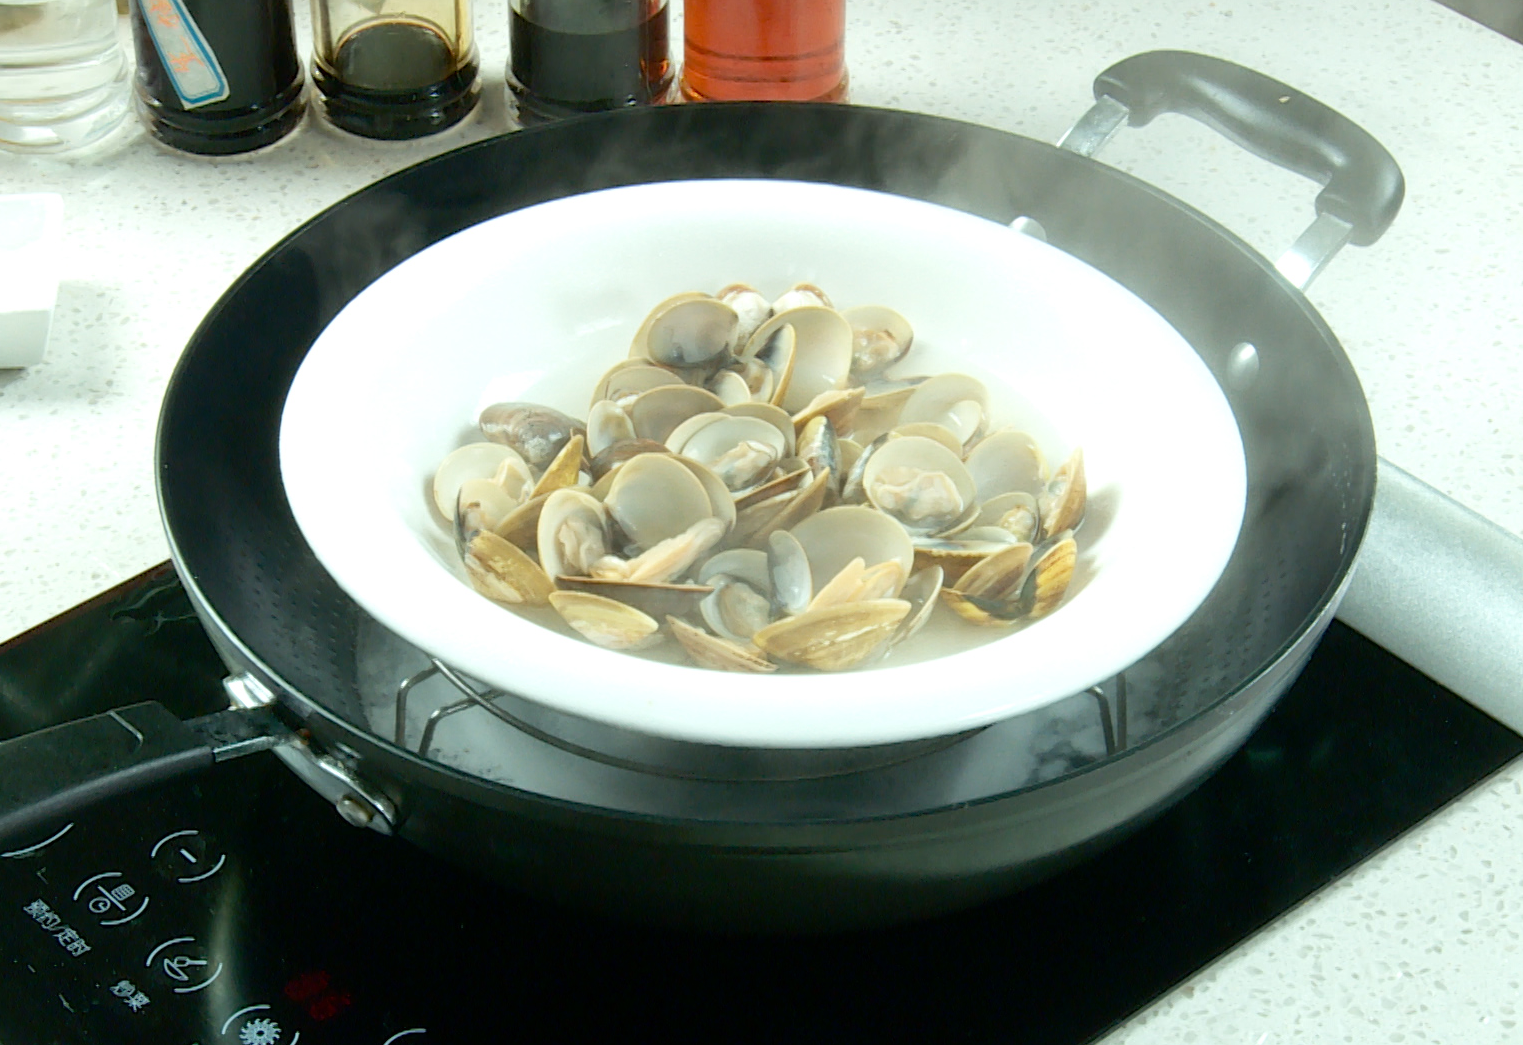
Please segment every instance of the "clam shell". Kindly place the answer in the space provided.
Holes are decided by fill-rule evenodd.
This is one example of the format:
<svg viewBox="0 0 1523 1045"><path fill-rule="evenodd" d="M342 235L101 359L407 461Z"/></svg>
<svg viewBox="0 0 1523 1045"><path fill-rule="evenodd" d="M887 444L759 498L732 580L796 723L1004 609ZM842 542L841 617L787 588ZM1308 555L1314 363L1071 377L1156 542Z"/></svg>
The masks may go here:
<svg viewBox="0 0 1523 1045"><path fill-rule="evenodd" d="M536 529L536 544L541 563L546 573L551 576L587 574L593 563L608 553L609 541L608 514L603 503L582 488L563 488L548 495L540 512Z"/></svg>
<svg viewBox="0 0 1523 1045"><path fill-rule="evenodd" d="M729 491L744 492L768 480L775 465L787 454L788 441L776 427L762 418L731 415L727 412L711 412L697 415L678 426L666 440L666 446L674 452L703 464L718 476Z"/></svg>
<svg viewBox="0 0 1523 1045"><path fill-rule="evenodd" d="M604 503L610 515L637 548L644 549L683 532L696 522L713 516L714 512L706 486L687 465L671 456L651 453L634 457L615 472Z"/></svg>
<svg viewBox="0 0 1523 1045"><path fill-rule="evenodd" d="M643 341L637 339L631 354L643 356L661 365L679 369L707 366L716 360L729 358L735 348L739 317L733 308L718 299L706 296L694 298L679 296L655 308L648 324L642 327Z"/></svg>
<svg viewBox="0 0 1523 1045"><path fill-rule="evenodd" d="M901 359L909 350L913 341L913 330L907 319L896 311L885 306L867 305L844 310L843 315L853 330L853 350L851 376L854 381L864 381L885 370Z"/></svg>
<svg viewBox="0 0 1523 1045"><path fill-rule="evenodd" d="M703 388L685 385L671 385L654 388L640 394L631 403L627 409L637 437L664 443L682 422L701 413L722 411L725 405L719 397Z"/></svg>
<svg viewBox="0 0 1523 1045"><path fill-rule="evenodd" d="M929 378L918 386L905 403L900 416L900 423L927 421L940 424L952 431L962 445L967 446L983 429L988 409L988 393L982 382L966 374L945 373Z"/></svg>
<svg viewBox="0 0 1523 1045"><path fill-rule="evenodd" d="M777 613L791 615L802 612L808 607L814 592L814 581L807 554L803 546L793 534L783 529L768 535L766 553L767 575L772 607Z"/></svg>
<svg viewBox="0 0 1523 1045"><path fill-rule="evenodd" d="M981 439L966 454L965 463L976 484L978 499L982 502L1003 494L1019 492L1035 495L1043 490L1048 478L1046 462L1037 444L1028 434L1012 429L1002 429Z"/></svg>
<svg viewBox="0 0 1523 1045"><path fill-rule="evenodd" d="M585 440L581 433L577 433L563 446L561 450L545 469L534 486L530 498L546 495L559 489L576 485L581 473Z"/></svg>
<svg viewBox="0 0 1523 1045"><path fill-rule="evenodd" d="M826 671L845 670L872 659L880 645L890 639L910 610L910 603L896 598L851 603L809 612L774 623L756 633L753 640L762 651L774 659Z"/></svg>
<svg viewBox="0 0 1523 1045"><path fill-rule="evenodd" d="M944 534L971 523L976 513L974 481L956 453L934 440L920 436L903 436L890 439L871 456L864 468L862 482L864 492L871 503L914 534Z"/></svg>
<svg viewBox="0 0 1523 1045"><path fill-rule="evenodd" d="M1076 529L1082 520L1086 509L1087 491L1082 449L1077 448L1056 472L1044 492L1038 496L1043 537L1049 537L1063 531Z"/></svg>
<svg viewBox="0 0 1523 1045"><path fill-rule="evenodd" d="M824 290L816 285L803 282L794 285L775 300L772 304L773 313L777 313L798 307L813 306L831 308L832 302Z"/></svg>
<svg viewBox="0 0 1523 1045"><path fill-rule="evenodd" d="M564 591L574 591L597 595L629 605L652 617L687 614L697 607L700 601L715 589L707 585L657 583L588 577L558 576L556 580L557 589Z"/></svg>
<svg viewBox="0 0 1523 1045"><path fill-rule="evenodd" d="M583 423L549 407L533 403L511 402L490 405L481 411L478 421L479 427L488 440L510 446L536 471L544 470L574 435L586 432Z"/></svg>
<svg viewBox="0 0 1523 1045"><path fill-rule="evenodd" d="M717 292L716 297L736 311L739 321L736 336L737 344L744 345L754 333L772 314L772 305L758 290L746 284L731 284Z"/></svg>
<svg viewBox="0 0 1523 1045"><path fill-rule="evenodd" d="M504 444L492 442L473 442L451 451L436 468L431 487L434 504L443 520L453 520L460 487L468 479L492 479L499 470L506 469L505 477L510 476L513 481L501 483L506 493L516 501L522 490L533 482L529 465L517 451Z"/></svg>
<svg viewBox="0 0 1523 1045"><path fill-rule="evenodd" d="M844 387L850 369L851 351L851 327L840 314L832 309L818 306L804 306L778 312L759 329L745 348L744 356L757 357L775 331L784 326L792 326L795 340L790 377L780 395L775 391L771 400L791 414L801 411L820 393Z"/></svg>
<svg viewBox="0 0 1523 1045"><path fill-rule="evenodd" d="M833 578L852 559L861 556L868 568L888 560L896 561L907 576L914 560L914 547L902 526L883 513L864 506L838 506L818 512L791 528L791 532L805 550L813 578Z"/></svg>
<svg viewBox="0 0 1523 1045"><path fill-rule="evenodd" d="M578 591L554 591L549 594L549 603L571 627L595 645L612 650L631 650L649 647L660 640L658 621L638 609L613 599Z"/></svg>
<svg viewBox="0 0 1523 1045"><path fill-rule="evenodd" d="M483 530L468 541L463 558L467 576L475 590L494 602L507 606L542 606L554 590L554 585L538 564L516 546L494 533Z"/></svg>
<svg viewBox="0 0 1523 1045"><path fill-rule="evenodd" d="M695 664L703 668L754 673L769 673L776 671L776 666L762 656L759 650L705 631L675 617L667 617L667 626Z"/></svg>
<svg viewBox="0 0 1523 1045"><path fill-rule="evenodd" d="M636 438L633 423L623 408L611 400L595 401L589 411L586 438L586 451L589 457L594 458L611 446Z"/></svg>
<svg viewBox="0 0 1523 1045"><path fill-rule="evenodd" d="M726 575L720 575L713 586L712 592L700 601L699 610L706 624L721 636L739 642L749 642L755 633L768 625L773 618L773 608L767 596L746 581Z"/></svg>
<svg viewBox="0 0 1523 1045"><path fill-rule="evenodd" d="M655 387L659 387L685 384L683 377L673 370L658 366L645 359L625 359L616 364L603 374L594 388L592 403L608 400L625 407L636 396Z"/></svg>

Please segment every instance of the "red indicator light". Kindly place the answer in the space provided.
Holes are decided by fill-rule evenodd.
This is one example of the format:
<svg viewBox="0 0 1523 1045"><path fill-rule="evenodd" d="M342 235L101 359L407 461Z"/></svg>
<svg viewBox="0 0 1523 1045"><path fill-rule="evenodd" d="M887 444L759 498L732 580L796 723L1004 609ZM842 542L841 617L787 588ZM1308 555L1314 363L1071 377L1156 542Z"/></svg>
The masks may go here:
<svg viewBox="0 0 1523 1045"><path fill-rule="evenodd" d="M330 977L326 971L318 970L305 972L291 979L284 988L285 995L293 1001L304 1002L323 992L329 987Z"/></svg>
<svg viewBox="0 0 1523 1045"><path fill-rule="evenodd" d="M343 1013L352 1004L352 998L348 991L332 991L321 996L309 1004L307 1008L308 1015L315 1021L320 1022L328 1020Z"/></svg>

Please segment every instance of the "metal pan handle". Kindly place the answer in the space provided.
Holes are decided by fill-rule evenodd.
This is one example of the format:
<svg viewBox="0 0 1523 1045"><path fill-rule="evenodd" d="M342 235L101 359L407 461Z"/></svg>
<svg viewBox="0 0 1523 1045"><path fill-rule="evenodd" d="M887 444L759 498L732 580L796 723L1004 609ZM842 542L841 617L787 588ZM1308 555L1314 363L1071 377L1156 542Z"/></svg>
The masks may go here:
<svg viewBox="0 0 1523 1045"><path fill-rule="evenodd" d="M1282 275L1299 288L1307 286L1345 243L1365 246L1377 241L1394 219L1404 198L1404 178L1390 153L1365 130L1328 106L1266 75L1211 56L1179 51L1152 51L1124 59L1100 74L1093 83L1097 103L1059 142L1062 147L1090 157L1125 123L1141 127L1165 112L1179 113L1205 124L1261 158L1315 180L1324 186L1316 198L1317 219L1276 264Z"/></svg>
<svg viewBox="0 0 1523 1045"><path fill-rule="evenodd" d="M96 802L211 766L216 761L275 746L291 735L270 709L226 711L183 722L157 702L143 702L0 742L0 842Z"/></svg>

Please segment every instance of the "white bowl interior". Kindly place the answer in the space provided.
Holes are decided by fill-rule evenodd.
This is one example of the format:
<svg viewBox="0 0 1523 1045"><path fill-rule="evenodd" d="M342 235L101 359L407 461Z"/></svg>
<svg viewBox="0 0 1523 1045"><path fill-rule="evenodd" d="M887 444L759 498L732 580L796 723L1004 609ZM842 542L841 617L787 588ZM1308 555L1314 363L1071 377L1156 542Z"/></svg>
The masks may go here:
<svg viewBox="0 0 1523 1045"><path fill-rule="evenodd" d="M462 231L406 260L358 295L317 339L293 381L280 432L281 467L294 516L317 557L354 600L398 635L483 682L593 720L673 739L751 747L847 747L943 735L1013 716L1107 679L1157 646L1201 604L1227 562L1241 525L1246 486L1242 446L1229 406L1197 354L1160 316L1107 277L1064 253L996 223L931 204L869 191L810 183L717 180L630 186L561 199L514 212ZM1080 569L1063 606L1051 616L997 638L953 620L927 630L883 667L836 674L737 675L595 648L546 617L531 619L493 605L470 589L426 492L445 453L474 437L478 410L496 400L535 400L584 418L596 377L626 354L631 333L655 302L681 290L714 290L740 280L774 296L800 280L820 285L839 307L887 303L911 319L917 338L899 373L971 372L992 389L994 419L1030 431L1054 463L1082 445L1092 506L1079 532ZM1183 511L1181 475L1210 476Z"/></svg>

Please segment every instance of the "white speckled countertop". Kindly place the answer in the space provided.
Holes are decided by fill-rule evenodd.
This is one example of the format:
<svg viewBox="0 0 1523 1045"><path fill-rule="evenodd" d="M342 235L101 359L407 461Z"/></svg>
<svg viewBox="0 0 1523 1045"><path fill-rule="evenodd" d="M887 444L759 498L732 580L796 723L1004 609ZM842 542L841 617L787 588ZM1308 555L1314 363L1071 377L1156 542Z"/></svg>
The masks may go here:
<svg viewBox="0 0 1523 1045"><path fill-rule="evenodd" d="M1382 455L1509 530L1523 534L1523 247L1523 48L1427 0L1152 0L1146 3L995 4L966 0L851 0L848 41L854 101L956 117L1052 141L1088 106L1093 75L1125 55L1161 47L1204 51L1266 71L1352 116L1391 149L1408 178L1407 204L1388 235L1372 248L1346 250L1309 293L1353 358L1371 403ZM486 101L467 124L425 141L398 145L358 141L309 121L292 139L255 158L211 162L160 150L133 128L103 154L71 160L0 157L0 192L59 191L65 199L65 275L48 358L28 371L0 371L0 640L15 634L168 556L153 496L152 444L160 397L182 346L210 305L251 261L304 219L381 175L452 146L509 129L500 87L507 55L506 0L478 0L476 15ZM1111 1045L1187 1042L1510 1042L1523 1038L1523 764L1515 764L1113 1032ZM1100 157L1174 192L1275 257L1310 218L1311 184L1267 167L1186 121L1171 117L1121 136Z"/></svg>

